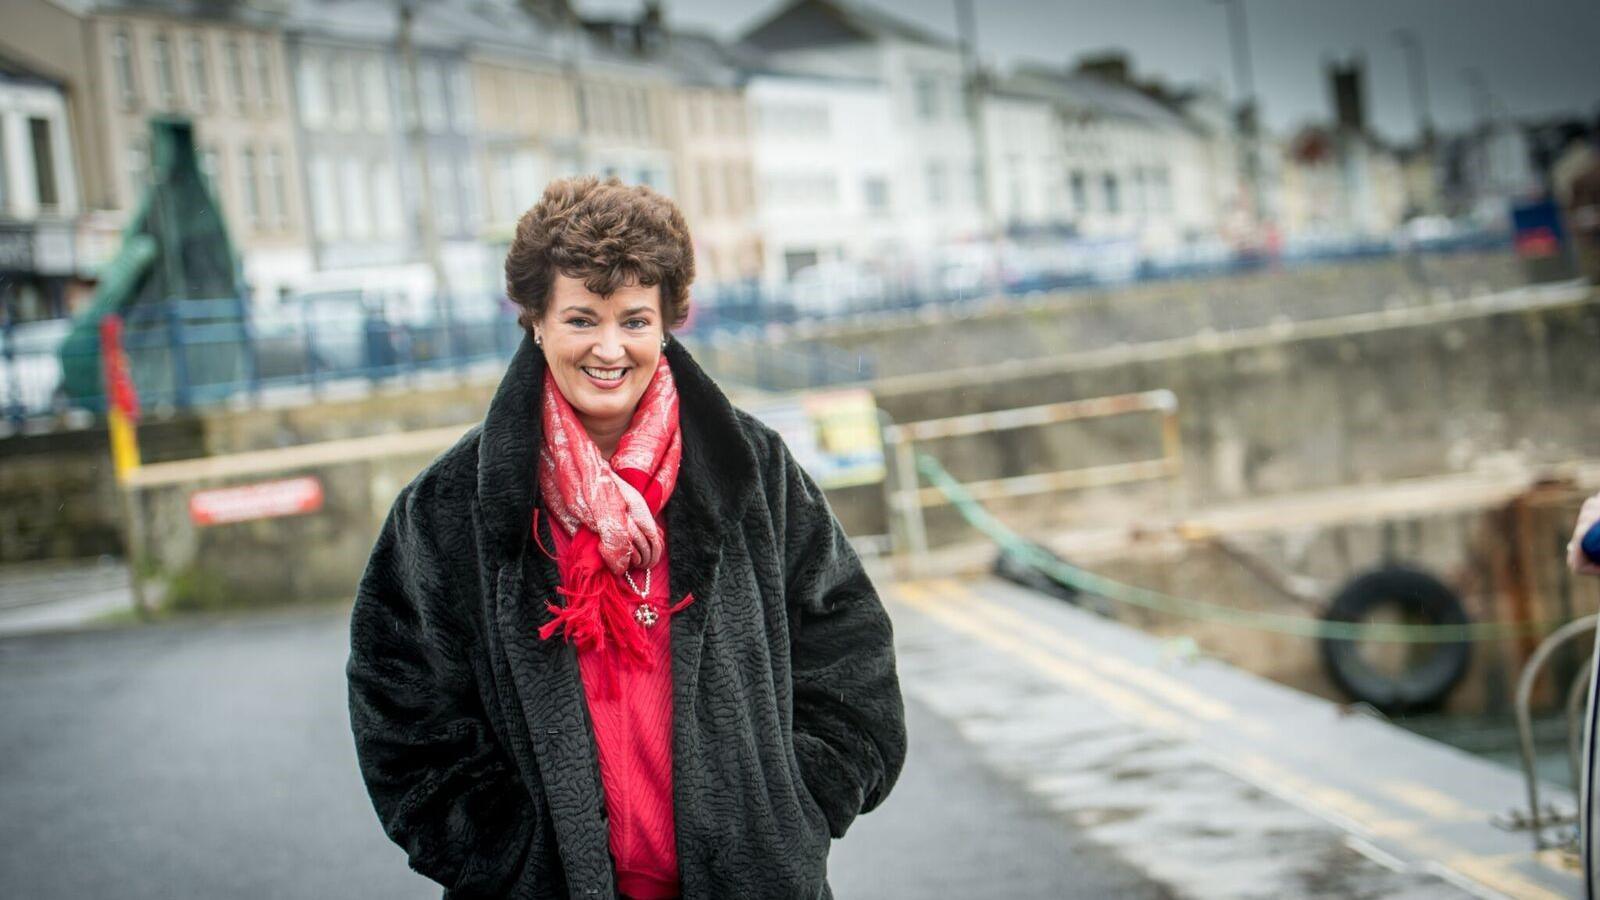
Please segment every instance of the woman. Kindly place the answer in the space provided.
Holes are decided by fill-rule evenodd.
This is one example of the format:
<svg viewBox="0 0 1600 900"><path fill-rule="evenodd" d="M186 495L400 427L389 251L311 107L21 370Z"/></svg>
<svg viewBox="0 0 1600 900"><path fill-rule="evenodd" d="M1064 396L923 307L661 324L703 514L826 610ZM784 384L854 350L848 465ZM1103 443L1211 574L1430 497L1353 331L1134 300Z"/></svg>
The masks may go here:
<svg viewBox="0 0 1600 900"><path fill-rule="evenodd" d="M694 260L688 229L675 205L648 189L583 178L556 181L520 222L506 262L508 289L527 333L482 422L401 491L373 551L352 613L349 676L352 725L362 772L386 833L407 851L413 868L446 886L446 897L828 898L825 867L830 840L885 798L904 760L905 734L888 617L824 498L772 431L733 406L669 332L685 319Z"/></svg>

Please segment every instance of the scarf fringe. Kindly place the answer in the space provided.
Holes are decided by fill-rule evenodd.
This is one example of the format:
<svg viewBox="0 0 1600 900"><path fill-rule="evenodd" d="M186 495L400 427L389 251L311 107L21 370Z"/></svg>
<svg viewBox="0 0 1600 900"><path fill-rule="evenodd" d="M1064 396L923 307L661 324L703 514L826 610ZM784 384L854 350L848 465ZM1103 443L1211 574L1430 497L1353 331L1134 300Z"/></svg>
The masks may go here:
<svg viewBox="0 0 1600 900"><path fill-rule="evenodd" d="M586 561L575 561L563 574L563 583L556 592L567 600L565 606L547 605L554 618L540 628L540 638L547 639L559 630L564 631L567 639L585 650L605 650L610 644L638 663L648 659L643 631L633 619L633 605L619 590L618 578Z"/></svg>

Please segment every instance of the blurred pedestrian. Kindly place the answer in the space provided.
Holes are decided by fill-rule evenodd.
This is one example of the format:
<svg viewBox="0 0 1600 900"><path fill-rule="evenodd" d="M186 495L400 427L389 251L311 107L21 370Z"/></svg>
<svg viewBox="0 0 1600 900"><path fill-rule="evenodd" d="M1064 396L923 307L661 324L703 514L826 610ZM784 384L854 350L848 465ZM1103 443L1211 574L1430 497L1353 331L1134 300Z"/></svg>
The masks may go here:
<svg viewBox="0 0 1600 900"><path fill-rule="evenodd" d="M687 314L694 264L690 232L674 203L647 188L576 177L554 182L520 222L506 261L508 290L526 334L482 422L402 491L373 550L352 615L348 672L352 724L361 770L384 828L418 871L446 886L446 897L830 897L825 875L830 840L884 799L902 767L906 738L889 618L824 497L773 431L734 407L670 332Z"/></svg>
<svg viewBox="0 0 1600 900"><path fill-rule="evenodd" d="M1580 509L1573 534L1566 548L1568 566L1575 574L1600 575L1600 565L1586 555L1583 549L1583 541L1590 528L1600 521L1600 493L1585 500Z"/></svg>
<svg viewBox="0 0 1600 900"><path fill-rule="evenodd" d="M1584 729L1583 758L1580 768L1581 780L1578 786L1580 807L1580 840L1583 865L1584 897L1593 900L1598 896L1596 864L1600 854L1600 828L1594 794L1596 778L1596 729L1600 724L1600 696L1596 680L1600 673L1600 653L1593 653L1590 660L1591 674ZM1567 563L1575 574L1600 575L1600 565L1584 549L1585 538L1600 520L1600 494L1595 494L1583 503L1571 538L1567 546Z"/></svg>

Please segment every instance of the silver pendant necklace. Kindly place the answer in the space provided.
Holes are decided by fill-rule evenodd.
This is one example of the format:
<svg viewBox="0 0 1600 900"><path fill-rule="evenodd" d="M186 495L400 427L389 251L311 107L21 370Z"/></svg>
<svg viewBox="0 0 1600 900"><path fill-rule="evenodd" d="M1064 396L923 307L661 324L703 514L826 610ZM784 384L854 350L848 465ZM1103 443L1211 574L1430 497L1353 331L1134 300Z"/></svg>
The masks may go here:
<svg viewBox="0 0 1600 900"><path fill-rule="evenodd" d="M647 601L651 587L651 570L647 567L645 571L645 584L642 590L635 582L630 572L625 570L624 577L631 588L643 601L636 606L633 616L640 625L646 628L652 628L659 620L659 615L654 605Z"/></svg>

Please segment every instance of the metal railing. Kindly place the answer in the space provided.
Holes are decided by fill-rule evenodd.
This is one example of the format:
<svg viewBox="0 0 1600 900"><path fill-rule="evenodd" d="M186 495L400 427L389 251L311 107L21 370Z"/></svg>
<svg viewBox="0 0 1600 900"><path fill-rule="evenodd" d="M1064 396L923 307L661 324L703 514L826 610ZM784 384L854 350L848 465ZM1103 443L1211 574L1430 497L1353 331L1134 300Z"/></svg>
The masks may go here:
<svg viewBox="0 0 1600 900"><path fill-rule="evenodd" d="M143 408L158 414L244 400L249 403L303 396L313 401L334 389L366 388L431 372L459 373L509 359L523 337L512 307L503 301L451 307L441 303L425 318L388 316L380 309L291 305L262 316L234 297L136 305L124 318L124 346ZM98 415L105 405L98 368L99 344L67 342L73 324L68 319L0 326L0 413L11 428L40 427L74 409ZM756 344L697 329L684 336L704 366L721 380L769 391L800 390L871 379L875 371L870 357L815 342L796 349Z"/></svg>
<svg viewBox="0 0 1600 900"><path fill-rule="evenodd" d="M933 440L1148 412L1159 413L1161 455L1155 458L967 482L963 487L976 500L1019 497L1044 493L1177 478L1182 470L1177 398L1173 392L1164 389L897 424L885 420L883 430L887 458L892 461L892 475L885 483L890 514L897 527L891 528L895 549L909 572L919 568L929 549L923 509L951 502L937 487L919 487L915 443Z"/></svg>
<svg viewBox="0 0 1600 900"><path fill-rule="evenodd" d="M1527 811L1512 811L1506 818L1507 827L1529 829L1532 834L1536 852L1551 846L1545 839L1545 825L1575 824L1576 817L1557 810L1541 807L1531 709L1533 690L1539 675L1560 647L1595 632L1600 616L1589 615L1571 621L1546 637L1537 647L1520 672L1515 697L1515 714L1519 740L1520 759L1527 792L1528 807ZM1581 762L1583 700L1587 697L1592 660L1580 667L1564 698L1564 707L1567 718L1567 747L1574 791L1585 783L1580 770Z"/></svg>

